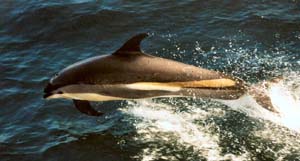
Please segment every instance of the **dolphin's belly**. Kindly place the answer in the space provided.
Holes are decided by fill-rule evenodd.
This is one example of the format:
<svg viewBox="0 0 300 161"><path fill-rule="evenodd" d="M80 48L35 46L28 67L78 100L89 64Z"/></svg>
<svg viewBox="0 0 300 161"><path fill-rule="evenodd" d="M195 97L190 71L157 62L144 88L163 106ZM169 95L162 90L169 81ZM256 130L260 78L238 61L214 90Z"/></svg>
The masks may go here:
<svg viewBox="0 0 300 161"><path fill-rule="evenodd" d="M56 94L50 97L53 98L63 98L80 100L97 101L123 100L132 99L140 99L145 98L160 97L169 95L173 95L177 94L176 92L180 90L179 88L171 89L173 88L151 86L147 86L131 84L124 85L124 84L102 85L86 85L80 84L82 85L71 85L63 87L59 89L58 88L60 94Z"/></svg>
<svg viewBox="0 0 300 161"><path fill-rule="evenodd" d="M52 98L63 98L80 100L97 101L123 100L132 99L152 98L157 97L197 97L204 98L227 99L237 99L246 92L238 88L226 87L226 83L221 86L215 86L210 81L210 84L206 82L185 82L187 83L180 82L170 83L148 82L137 82L139 83L123 84L115 84L95 85L87 84L69 85L58 89L60 94L53 95ZM232 82L226 82L230 84Z"/></svg>

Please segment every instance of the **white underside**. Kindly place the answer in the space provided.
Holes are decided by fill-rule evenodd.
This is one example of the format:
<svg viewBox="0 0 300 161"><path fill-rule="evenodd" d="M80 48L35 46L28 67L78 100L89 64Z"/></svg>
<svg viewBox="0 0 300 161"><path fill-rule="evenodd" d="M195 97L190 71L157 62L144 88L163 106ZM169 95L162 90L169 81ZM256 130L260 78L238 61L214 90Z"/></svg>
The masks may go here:
<svg viewBox="0 0 300 161"><path fill-rule="evenodd" d="M94 93L65 93L63 94L56 94L52 95L46 99L62 98L69 99L83 100L94 101L102 101L119 100L123 100L127 98L123 98L108 96L102 95Z"/></svg>
<svg viewBox="0 0 300 161"><path fill-rule="evenodd" d="M108 96L92 93L68 93L64 94L56 94L52 95L46 99L49 99L61 98L70 99L82 100L93 101L104 101L121 100L133 100L146 99L144 98L136 98L138 99L126 98L116 97ZM187 96L173 95L163 95L165 96L148 97L145 98L154 98L171 97L185 97Z"/></svg>
<svg viewBox="0 0 300 161"><path fill-rule="evenodd" d="M69 92L67 91L75 85L72 85L70 86L63 87L57 90L58 91L62 91L65 93L61 94L54 94L48 97L47 99L63 98L68 99L84 100L93 101L103 101L120 100L124 100L133 99L131 98L126 98L126 96L122 97L118 97L103 95L96 93L77 93ZM173 92L178 91L181 89L180 87L166 86L158 84L144 83L131 83L133 84L119 85L110 85L110 88L117 88L124 87L128 88L128 92L130 92L130 90L144 90L149 91L154 90L152 91L157 90L168 91ZM169 96L161 96L164 97L171 97ZM82 85L77 85L80 86L84 86ZM161 97L159 96L158 96L156 97ZM175 96L174 96L172 97L177 97Z"/></svg>

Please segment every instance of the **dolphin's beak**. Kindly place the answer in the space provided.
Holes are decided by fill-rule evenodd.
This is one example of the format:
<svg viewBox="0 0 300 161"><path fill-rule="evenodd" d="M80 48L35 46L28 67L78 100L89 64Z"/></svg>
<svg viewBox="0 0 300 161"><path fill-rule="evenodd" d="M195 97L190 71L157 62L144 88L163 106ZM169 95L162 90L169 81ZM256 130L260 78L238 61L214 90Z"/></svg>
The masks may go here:
<svg viewBox="0 0 300 161"><path fill-rule="evenodd" d="M44 90L44 93L43 98L45 99L47 99L52 95L54 94L52 93L55 89L55 88L52 84L48 83Z"/></svg>
<svg viewBox="0 0 300 161"><path fill-rule="evenodd" d="M45 93L43 96L44 99L48 99L52 94L53 93Z"/></svg>

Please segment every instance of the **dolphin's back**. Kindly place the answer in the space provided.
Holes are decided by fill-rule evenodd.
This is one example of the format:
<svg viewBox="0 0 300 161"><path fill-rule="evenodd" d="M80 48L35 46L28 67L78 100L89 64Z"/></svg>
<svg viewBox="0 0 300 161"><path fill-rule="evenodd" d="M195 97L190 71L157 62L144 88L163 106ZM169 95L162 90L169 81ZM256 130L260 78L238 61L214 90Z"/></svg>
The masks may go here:
<svg viewBox="0 0 300 161"><path fill-rule="evenodd" d="M73 83L98 84L124 84L140 82L160 82L164 83L171 82L179 82L196 81L203 80L218 79L226 77L230 78L219 72L208 70L190 65L185 64L171 60L152 56L141 53L140 54L126 55L111 55L99 57L95 57L87 61L83 61L70 66L63 70L60 74L63 76L56 80L58 83L60 80L66 81L68 78L69 80L68 84Z"/></svg>

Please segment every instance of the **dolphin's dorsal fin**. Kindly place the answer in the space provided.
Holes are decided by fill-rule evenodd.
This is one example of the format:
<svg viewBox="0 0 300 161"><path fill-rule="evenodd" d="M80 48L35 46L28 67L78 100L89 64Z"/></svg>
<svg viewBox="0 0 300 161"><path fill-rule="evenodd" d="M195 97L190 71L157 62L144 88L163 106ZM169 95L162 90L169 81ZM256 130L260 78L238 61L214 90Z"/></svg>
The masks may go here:
<svg viewBox="0 0 300 161"><path fill-rule="evenodd" d="M115 52L114 54L118 55L121 54L134 54L141 53L141 49L140 46L141 42L144 38L148 37L148 34L146 33L143 33L139 34L135 36L130 39L125 43L124 43L122 47Z"/></svg>

